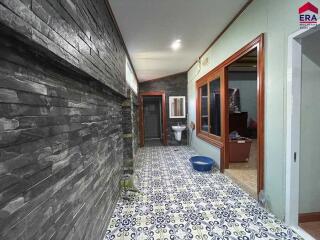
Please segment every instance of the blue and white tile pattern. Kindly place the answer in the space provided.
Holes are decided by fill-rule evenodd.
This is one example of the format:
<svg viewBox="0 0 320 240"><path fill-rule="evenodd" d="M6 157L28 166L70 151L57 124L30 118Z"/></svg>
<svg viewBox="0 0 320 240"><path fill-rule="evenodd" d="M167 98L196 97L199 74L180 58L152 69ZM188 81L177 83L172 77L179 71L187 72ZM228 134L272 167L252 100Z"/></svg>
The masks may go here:
<svg viewBox="0 0 320 240"><path fill-rule="evenodd" d="M138 187L141 193L136 195L134 201L127 202L119 199L104 240L115 239L139 239L143 240L186 239L230 239L234 240L261 239L301 239L298 235L267 211L258 206L257 202L225 176L217 171L209 173L194 172L188 159L196 153L187 147L150 147L140 149L137 156L136 170L138 177Z"/></svg>

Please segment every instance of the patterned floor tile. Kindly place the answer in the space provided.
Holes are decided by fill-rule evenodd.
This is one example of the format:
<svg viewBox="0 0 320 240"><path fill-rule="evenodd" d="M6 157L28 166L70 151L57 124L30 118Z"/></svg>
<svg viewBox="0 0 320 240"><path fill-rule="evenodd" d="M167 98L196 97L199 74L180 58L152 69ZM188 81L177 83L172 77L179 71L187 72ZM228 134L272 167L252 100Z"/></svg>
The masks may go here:
<svg viewBox="0 0 320 240"><path fill-rule="evenodd" d="M225 176L216 170L209 173L201 173L193 170L189 161L190 157L197 154L188 147L160 147L156 146L139 149L136 162L137 186L140 191L131 202L119 199L104 240L115 239L163 240L170 239L236 239L240 240L255 239L301 239L296 233L285 225L266 210L260 207L257 202Z"/></svg>

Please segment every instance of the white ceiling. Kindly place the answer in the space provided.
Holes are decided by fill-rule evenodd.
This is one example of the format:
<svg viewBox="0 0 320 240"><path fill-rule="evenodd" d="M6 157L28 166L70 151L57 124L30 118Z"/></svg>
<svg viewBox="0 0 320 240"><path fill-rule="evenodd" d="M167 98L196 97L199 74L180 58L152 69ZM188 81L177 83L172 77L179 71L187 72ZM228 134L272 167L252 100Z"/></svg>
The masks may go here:
<svg viewBox="0 0 320 240"><path fill-rule="evenodd" d="M185 71L189 68L227 25L247 2L247 0L109 0L112 9L128 50L131 59L140 82L145 81ZM174 52L170 47L171 43L177 39L182 39L182 46L180 50Z"/></svg>

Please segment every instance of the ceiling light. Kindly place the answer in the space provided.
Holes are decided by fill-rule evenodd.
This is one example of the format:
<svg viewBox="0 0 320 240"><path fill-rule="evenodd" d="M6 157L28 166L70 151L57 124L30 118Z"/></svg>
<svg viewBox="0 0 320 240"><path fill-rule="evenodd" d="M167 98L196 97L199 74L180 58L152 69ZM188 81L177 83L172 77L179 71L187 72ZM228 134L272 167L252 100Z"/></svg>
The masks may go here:
<svg viewBox="0 0 320 240"><path fill-rule="evenodd" d="M182 40L178 39L172 42L174 43L171 44L171 48L174 50L179 50L177 49L181 48L181 41Z"/></svg>

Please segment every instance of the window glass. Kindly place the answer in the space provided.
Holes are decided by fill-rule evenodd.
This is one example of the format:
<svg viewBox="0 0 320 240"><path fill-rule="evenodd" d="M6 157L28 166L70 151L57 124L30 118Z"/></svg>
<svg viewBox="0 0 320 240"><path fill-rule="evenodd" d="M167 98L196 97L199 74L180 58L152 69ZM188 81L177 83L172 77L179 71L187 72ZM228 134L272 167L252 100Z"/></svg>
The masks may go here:
<svg viewBox="0 0 320 240"><path fill-rule="evenodd" d="M207 132L208 132L208 87L209 86L205 85L200 88L201 95L200 93L201 99L201 130Z"/></svg>
<svg viewBox="0 0 320 240"><path fill-rule="evenodd" d="M213 134L217 136L221 136L221 107L220 82L220 78L218 78L210 82L209 86L210 90L210 133Z"/></svg>

